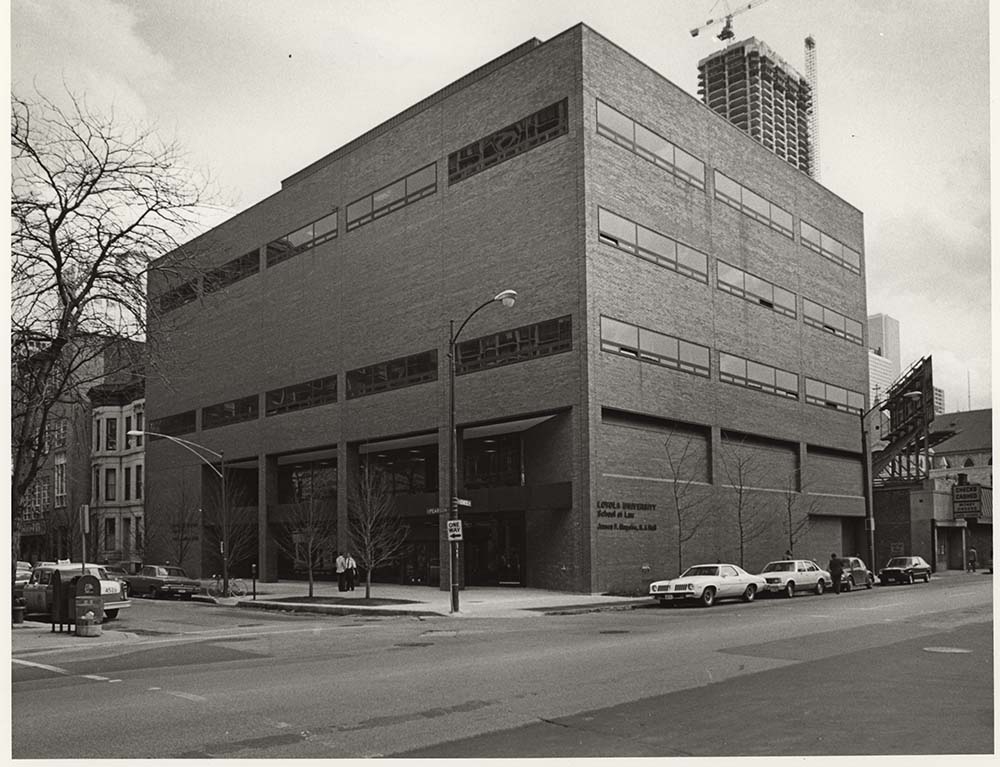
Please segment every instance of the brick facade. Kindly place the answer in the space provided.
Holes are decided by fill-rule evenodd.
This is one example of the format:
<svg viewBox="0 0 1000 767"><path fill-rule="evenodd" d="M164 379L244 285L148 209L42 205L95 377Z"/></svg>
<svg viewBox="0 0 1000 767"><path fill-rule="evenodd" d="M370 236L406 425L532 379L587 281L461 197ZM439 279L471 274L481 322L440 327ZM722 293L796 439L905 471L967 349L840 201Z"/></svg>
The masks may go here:
<svg viewBox="0 0 1000 767"><path fill-rule="evenodd" d="M259 248L260 273L151 319L151 336L162 341L164 378L147 382L149 420L254 394L261 398L259 418L182 436L226 453L227 464L257 470L260 529L266 531L274 494L275 457L327 450L338 455L338 522L345 527L351 457L367 444L405 440L438 446L438 505L447 505L448 327L501 289L513 288L520 294L513 310L492 305L476 315L461 334L465 340L566 315L572 320L572 350L457 377L457 425L465 433L517 431L523 456L522 489L492 488L474 492L470 520L523 514L523 584L572 591L639 591L653 578L672 574L677 537L658 453L659 436L604 422L607 410L692 424L699 428L716 519L690 545L691 556L733 557L730 488L722 476L723 445L733 433L780 446L780 473L809 472L809 447L823 449L824 495L796 494L816 519L801 542L803 554L820 560L854 532L861 501L858 416L719 381L720 350L797 373L803 392L805 376L859 392L867 391L866 348L792 319L717 289L716 258L854 318L865 318L864 272L853 274L789 238L713 198L711 175L716 168L764 197L862 253L862 213L779 159L684 92L582 24L542 44L526 44L285 181L280 191L185 246L207 269ZM567 99L568 132L456 183L448 182L448 154L562 99ZM707 379L601 351L601 315L687 339L711 349L711 375ZM596 99L618 108L704 161L707 189L687 185L596 132ZM708 285L598 242L598 207L626 216L708 254ZM348 400L344 382L347 370L436 349L437 380ZM347 205L430 163L437 163L437 192L347 232ZM266 391L332 374L338 375L338 401L276 416L264 416ZM338 237L265 269L264 244L338 209ZM176 456L162 439L148 446L149 514L156 514L153 473L166 475ZM786 549L777 524L756 541L745 564L753 568ZM784 478L768 477L759 513L777 515L783 503ZM605 530L597 511L629 511L628 522L657 529ZM274 546L264 534L257 553L263 577L276 577ZM162 274L150 278L151 297L173 283ZM446 583L447 547L441 536L441 578ZM604 502L639 504L636 510L598 507Z"/></svg>

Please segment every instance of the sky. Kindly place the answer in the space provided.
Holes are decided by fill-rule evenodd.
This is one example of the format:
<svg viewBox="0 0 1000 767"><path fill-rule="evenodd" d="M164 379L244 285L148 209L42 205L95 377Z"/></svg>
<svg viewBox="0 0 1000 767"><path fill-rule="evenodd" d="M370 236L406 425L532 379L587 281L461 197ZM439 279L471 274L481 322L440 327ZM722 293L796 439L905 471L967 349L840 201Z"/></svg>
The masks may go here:
<svg viewBox="0 0 1000 767"><path fill-rule="evenodd" d="M697 95L697 61L720 48L717 25L693 38L688 31L726 13L723 0L346 0L10 0L11 89L22 96L36 89L55 98L67 88L86 97L89 104L175 137L187 150L191 165L212 177L221 204L204 219L206 229L279 190L281 180L483 64L534 37L545 41L582 21L691 94ZM869 314L886 313L900 322L903 366L932 354L935 385L944 389L948 411L991 407L991 328L989 0L769 0L733 18L737 41L755 35L804 75L803 38L812 33L817 43L821 183L864 213ZM733 10L747 3L730 0Z"/></svg>

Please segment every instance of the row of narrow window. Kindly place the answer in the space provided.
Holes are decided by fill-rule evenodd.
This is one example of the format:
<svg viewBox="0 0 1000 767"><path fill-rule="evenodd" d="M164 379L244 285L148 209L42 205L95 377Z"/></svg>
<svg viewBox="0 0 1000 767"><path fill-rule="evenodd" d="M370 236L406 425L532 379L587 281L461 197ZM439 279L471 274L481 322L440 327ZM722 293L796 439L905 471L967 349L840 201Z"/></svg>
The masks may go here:
<svg viewBox="0 0 1000 767"><path fill-rule="evenodd" d="M454 184L568 132L568 99L563 99L450 154L448 159L449 183ZM351 231L431 195L437 192L437 162L427 165L350 203L346 210L346 230ZM266 264L268 268L337 237L339 208L330 213L270 242L265 247ZM203 290L206 294L220 290L260 271L259 251L255 250L207 272L203 280ZM197 278L170 289L158 297L159 311L166 313L198 298Z"/></svg>
<svg viewBox="0 0 1000 767"><path fill-rule="evenodd" d="M647 363L710 378L710 347L601 315L601 349L605 351ZM798 374L736 355L719 351L719 381L741 386L796 400L800 399L800 383ZM861 393L805 376L805 402L855 414L863 413L864 397Z"/></svg>
<svg viewBox="0 0 1000 767"><path fill-rule="evenodd" d="M572 319L568 315L509 330L501 331L460 343L457 348L456 374L463 374L565 352L572 349ZM438 379L438 354L436 349L380 362L348 371L345 378L347 400L419 384ZM337 401L337 375L333 375L265 392L265 416L273 416ZM259 395L248 396L203 407L201 417L202 430L259 418ZM196 428L196 410L190 410L154 420L151 425L152 431L171 436L194 432Z"/></svg>
<svg viewBox="0 0 1000 767"><path fill-rule="evenodd" d="M708 285L708 255L624 217L599 207L598 212L598 237L599 241ZM790 291L717 259L717 285L719 289L792 318L797 318L796 295ZM806 324L863 346L863 329L861 323L842 314L803 297L803 319Z"/></svg>
<svg viewBox="0 0 1000 767"><path fill-rule="evenodd" d="M597 99L597 132L701 190L705 190L705 163L625 114ZM713 170L714 197L794 241L793 218L791 213L718 170ZM804 246L853 273L860 275L861 253L800 218L800 242Z"/></svg>

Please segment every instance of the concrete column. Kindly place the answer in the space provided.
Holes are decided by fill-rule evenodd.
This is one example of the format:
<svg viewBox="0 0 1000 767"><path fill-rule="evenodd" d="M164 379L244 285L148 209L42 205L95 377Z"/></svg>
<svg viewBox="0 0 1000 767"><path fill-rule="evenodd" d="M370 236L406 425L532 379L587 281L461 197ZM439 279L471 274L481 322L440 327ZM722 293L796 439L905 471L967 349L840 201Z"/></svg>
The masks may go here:
<svg viewBox="0 0 1000 767"><path fill-rule="evenodd" d="M260 452L258 459L258 551L257 563L259 579L263 582L274 582L278 579L277 570L277 550L276 543L269 527L269 508L277 503L277 458Z"/></svg>
<svg viewBox="0 0 1000 767"><path fill-rule="evenodd" d="M709 479L710 484L717 485L725 475L722 463L722 447L721 428L718 426L711 426L709 470L710 474Z"/></svg>
<svg viewBox="0 0 1000 767"><path fill-rule="evenodd" d="M349 522L350 500L360 469L360 459L359 444L340 441L337 448L337 457L338 479L336 512L337 516L337 554L342 553L349 544Z"/></svg>

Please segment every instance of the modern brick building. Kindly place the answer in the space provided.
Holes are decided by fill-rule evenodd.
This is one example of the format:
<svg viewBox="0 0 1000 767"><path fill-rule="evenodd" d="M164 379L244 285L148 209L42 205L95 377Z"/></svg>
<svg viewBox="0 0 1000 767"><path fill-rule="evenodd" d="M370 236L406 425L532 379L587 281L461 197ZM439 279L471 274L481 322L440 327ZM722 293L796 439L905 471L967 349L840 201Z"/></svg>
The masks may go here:
<svg viewBox="0 0 1000 767"><path fill-rule="evenodd" d="M753 569L788 549L815 558L865 547L859 419L868 389L862 214L601 35L580 24L546 42L526 42L283 181L278 192L196 239L160 263L162 268L192 257L203 273L162 269L150 279L151 332L163 377L146 381L148 427L223 453L234 505L248 506L258 532L256 560L265 579L288 574L292 563L275 542L289 505L310 498L326 501L345 532L350 487L362 460L380 464L394 480L397 510L409 523L409 546L397 572L383 575L415 583L447 583L448 552L443 520L426 509L448 506L448 327L505 288L519 291L515 307L488 306L471 320L458 341L456 392L464 527L461 575L467 585L504 583L582 592L633 591L699 560L741 561ZM208 508L216 483L214 470L168 439L147 442L147 515L166 514L179 486L196 489ZM192 570L213 568L213 550L206 544Z"/></svg>
<svg viewBox="0 0 1000 767"><path fill-rule="evenodd" d="M801 170L812 175L818 164L814 155L812 137L815 131L813 104L813 89L810 83L763 42L752 37L729 46L699 61L699 92L707 105L776 154Z"/></svg>

